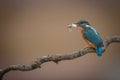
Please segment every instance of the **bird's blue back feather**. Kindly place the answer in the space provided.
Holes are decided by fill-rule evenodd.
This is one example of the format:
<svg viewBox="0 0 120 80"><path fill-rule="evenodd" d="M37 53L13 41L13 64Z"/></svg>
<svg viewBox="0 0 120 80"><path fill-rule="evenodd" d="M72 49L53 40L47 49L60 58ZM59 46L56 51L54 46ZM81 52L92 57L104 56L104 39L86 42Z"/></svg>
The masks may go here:
<svg viewBox="0 0 120 80"><path fill-rule="evenodd" d="M103 44L103 41L100 36L98 32L97 34L97 32L92 26L90 27L81 26L84 28L84 33L83 33L86 39L88 40L96 46L101 46L102 48Z"/></svg>
<svg viewBox="0 0 120 80"><path fill-rule="evenodd" d="M80 26L84 29L84 34L85 38L95 45L97 55L100 56L102 55L102 53L103 41L99 34L92 26L88 27L84 26Z"/></svg>

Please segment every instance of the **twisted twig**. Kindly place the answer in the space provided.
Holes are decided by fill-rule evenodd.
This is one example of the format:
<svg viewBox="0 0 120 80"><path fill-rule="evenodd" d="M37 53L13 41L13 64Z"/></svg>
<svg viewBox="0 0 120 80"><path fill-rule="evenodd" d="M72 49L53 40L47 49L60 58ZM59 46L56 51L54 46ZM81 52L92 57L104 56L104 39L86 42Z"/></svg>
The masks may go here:
<svg viewBox="0 0 120 80"><path fill-rule="evenodd" d="M80 51L76 51L68 54L57 54L45 56L43 56L37 59L32 63L28 65L12 65L4 69L0 69L0 80L2 80L5 73L6 74L8 72L16 70L23 71L30 71L38 68L42 68L40 67L41 65L42 64L46 62L52 61L56 63L57 63L62 60L69 60L77 58L82 56L88 53L95 53L95 49L93 48L84 48L84 49ZM115 42L120 42L120 36L109 36L111 37L107 37L104 41L103 53L105 50L106 50L110 43Z"/></svg>

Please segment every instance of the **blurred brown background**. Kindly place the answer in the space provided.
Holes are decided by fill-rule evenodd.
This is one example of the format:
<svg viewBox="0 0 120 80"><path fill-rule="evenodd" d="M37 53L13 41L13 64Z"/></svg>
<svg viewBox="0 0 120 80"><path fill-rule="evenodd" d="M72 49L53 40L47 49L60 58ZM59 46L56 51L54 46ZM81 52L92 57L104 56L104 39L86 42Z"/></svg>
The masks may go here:
<svg viewBox="0 0 120 80"><path fill-rule="evenodd" d="M41 56L47 55L50 54L65 54L74 51L83 49L86 45L84 41L82 39L80 34L80 30L79 28L73 29L74 30L70 33L66 27L67 25L68 24L75 21L79 19L84 19L89 20L92 26L94 26L101 35L104 40L106 36L115 35L120 35L120 1L118 0L62 0L0 0L0 67L1 69L13 64L29 64L37 58ZM4 77L5 80L120 80L120 44L116 43L110 45L102 57L97 57L96 54L88 54L82 57L72 60L68 61L64 61L60 62L57 66L55 63L51 62L43 64L41 69L37 69L32 71L26 72L15 71L7 73Z"/></svg>

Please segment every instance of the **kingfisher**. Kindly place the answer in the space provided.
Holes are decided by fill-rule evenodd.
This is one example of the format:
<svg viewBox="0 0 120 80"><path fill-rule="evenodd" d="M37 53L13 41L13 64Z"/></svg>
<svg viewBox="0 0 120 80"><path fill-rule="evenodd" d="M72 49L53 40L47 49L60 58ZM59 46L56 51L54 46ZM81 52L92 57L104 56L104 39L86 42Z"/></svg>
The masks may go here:
<svg viewBox="0 0 120 80"><path fill-rule="evenodd" d="M68 25L68 28L72 29L70 28L75 27L81 27L81 32L83 40L84 39L88 46L89 47L95 48L96 52L96 53L98 56L102 56L102 48L104 45L103 46L103 41L100 35L96 30L96 29L91 26L89 22L89 21L82 19L83 20L79 20L73 23Z"/></svg>

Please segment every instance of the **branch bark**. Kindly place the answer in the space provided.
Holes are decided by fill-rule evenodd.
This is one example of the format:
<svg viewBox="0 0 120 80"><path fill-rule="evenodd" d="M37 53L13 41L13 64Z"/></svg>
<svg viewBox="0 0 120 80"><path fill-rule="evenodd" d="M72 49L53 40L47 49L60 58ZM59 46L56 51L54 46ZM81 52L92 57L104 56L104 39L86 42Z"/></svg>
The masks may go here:
<svg viewBox="0 0 120 80"><path fill-rule="evenodd" d="M11 71L18 71L16 70L21 71L29 71L39 68L41 68L41 64L45 63L46 62L52 61L58 64L59 61L66 60L71 60L82 56L88 53L95 53L95 49L93 48L84 48L83 50L77 51L71 53L65 54L56 54L52 55L44 56L38 58L33 62L31 64L25 65L27 64L17 65L13 65L9 66L4 69L0 69L0 80L3 80L3 76L7 73ZM120 36L109 36L111 37L107 37L104 41L103 53L104 51L105 53L105 51L109 45L110 44L114 42L120 42Z"/></svg>

